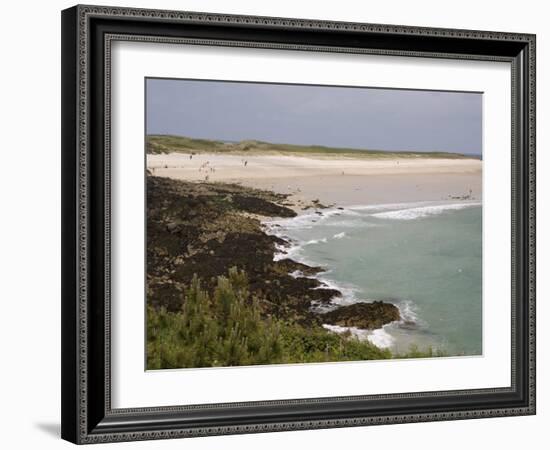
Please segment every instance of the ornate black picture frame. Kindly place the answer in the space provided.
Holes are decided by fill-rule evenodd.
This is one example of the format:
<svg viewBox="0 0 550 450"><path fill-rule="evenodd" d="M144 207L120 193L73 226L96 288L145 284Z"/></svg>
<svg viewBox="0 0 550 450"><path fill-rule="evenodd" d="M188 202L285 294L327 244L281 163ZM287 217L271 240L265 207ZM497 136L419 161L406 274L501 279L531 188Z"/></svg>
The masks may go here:
<svg viewBox="0 0 550 450"><path fill-rule="evenodd" d="M62 12L62 438L78 444L214 435L491 417L535 414L535 35L524 34L275 18L91 6L76 6ZM328 52L355 53L510 62L512 69L512 209L510 213L512 228L512 361L511 386L502 388L286 400L204 405L115 409L111 408L110 299L110 53L111 43L116 40L227 46Z"/></svg>

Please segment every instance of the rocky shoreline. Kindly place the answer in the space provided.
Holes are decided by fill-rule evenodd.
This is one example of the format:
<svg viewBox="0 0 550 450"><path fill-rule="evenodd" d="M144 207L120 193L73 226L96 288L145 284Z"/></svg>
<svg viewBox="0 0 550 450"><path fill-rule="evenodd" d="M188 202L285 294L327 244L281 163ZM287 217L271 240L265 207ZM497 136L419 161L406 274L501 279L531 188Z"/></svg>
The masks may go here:
<svg viewBox="0 0 550 450"><path fill-rule="evenodd" d="M286 195L232 184L182 181L147 175L147 303L155 309L163 308L173 312L181 310L184 291L196 274L200 276L204 288L211 291L215 288L217 277L225 275L230 267L237 267L248 275L250 293L259 299L262 315L298 323L306 327L328 324L367 329L374 329L400 319L398 307L390 303L378 302L341 306L326 313L314 312L311 304L329 305L332 299L342 295L339 291L327 287L313 276L323 271L322 267L311 267L288 258L273 261L278 247L288 245L284 239L267 234L262 227L261 218L280 217L293 217L298 214L291 208ZM298 272L301 276L290 276Z"/></svg>

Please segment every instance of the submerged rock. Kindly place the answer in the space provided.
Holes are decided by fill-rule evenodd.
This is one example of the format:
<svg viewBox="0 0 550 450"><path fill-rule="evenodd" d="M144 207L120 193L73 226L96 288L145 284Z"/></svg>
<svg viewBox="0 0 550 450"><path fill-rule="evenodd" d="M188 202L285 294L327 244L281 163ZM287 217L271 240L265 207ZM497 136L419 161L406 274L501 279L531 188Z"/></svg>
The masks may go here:
<svg viewBox="0 0 550 450"><path fill-rule="evenodd" d="M362 329L375 329L380 328L384 325L391 322L400 320L399 309L393 304L376 301L371 303L358 303L337 308L322 315L323 322L327 324L349 327L354 327Z"/></svg>

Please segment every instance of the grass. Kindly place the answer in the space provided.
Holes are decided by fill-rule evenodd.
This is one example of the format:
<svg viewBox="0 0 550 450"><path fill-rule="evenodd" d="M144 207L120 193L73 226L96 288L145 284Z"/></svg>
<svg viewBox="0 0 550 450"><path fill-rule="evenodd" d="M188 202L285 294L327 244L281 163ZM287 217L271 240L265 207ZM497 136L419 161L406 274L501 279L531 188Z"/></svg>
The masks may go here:
<svg viewBox="0 0 550 450"><path fill-rule="evenodd" d="M242 155L259 154L333 156L356 158L435 158L458 159L470 158L471 157L460 153L439 152L386 151L371 149L360 149L320 146L322 145L299 145L271 143L254 140L243 141L235 143L227 143L217 140L198 139L183 136L167 135L148 135L146 139L147 143L147 152L151 154L158 154L176 152L192 154L205 153L221 153Z"/></svg>

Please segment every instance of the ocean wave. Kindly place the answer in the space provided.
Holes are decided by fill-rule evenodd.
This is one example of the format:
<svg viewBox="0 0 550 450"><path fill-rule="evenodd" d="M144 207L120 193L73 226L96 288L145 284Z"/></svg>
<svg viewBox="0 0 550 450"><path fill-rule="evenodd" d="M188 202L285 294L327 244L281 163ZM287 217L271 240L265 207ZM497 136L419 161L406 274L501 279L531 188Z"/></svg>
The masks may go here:
<svg viewBox="0 0 550 450"><path fill-rule="evenodd" d="M361 341L368 341L379 348L388 348L394 346L395 339L385 330L386 326L373 330L366 330L355 327L348 327L326 324L322 324L323 328L338 334L343 334L349 332L354 337Z"/></svg>
<svg viewBox="0 0 550 450"><path fill-rule="evenodd" d="M409 300L404 300L394 303L399 310L402 322L417 323L419 322L419 317L418 317L415 304Z"/></svg>
<svg viewBox="0 0 550 450"><path fill-rule="evenodd" d="M386 326L382 327L383 328L373 330L366 338L374 345L380 348L389 348L393 346L395 342L395 338L390 334L386 330Z"/></svg>
<svg viewBox="0 0 550 450"><path fill-rule="evenodd" d="M283 245L275 244L276 254L274 252L273 261L279 261L288 258L292 259L296 258L298 254L302 248L302 245L295 243L289 243L291 244Z"/></svg>
<svg viewBox="0 0 550 450"><path fill-rule="evenodd" d="M339 291L342 295L333 298L330 305L326 305L324 309L329 310L339 306L349 305L357 302L357 288L354 286L334 281L325 277L328 272L324 272L320 275L316 275L312 277L316 279L322 283L322 285L313 289L331 289Z"/></svg>
<svg viewBox="0 0 550 450"><path fill-rule="evenodd" d="M262 223L267 230L274 233L279 234L281 229L289 230L290 229L308 229L312 227L312 220L319 216L309 215L298 215L296 217L263 221Z"/></svg>
<svg viewBox="0 0 550 450"><path fill-rule="evenodd" d="M321 243L325 243L327 242L327 238L323 238L319 239L314 239L307 241L301 245L313 245Z"/></svg>
<svg viewBox="0 0 550 450"><path fill-rule="evenodd" d="M345 232L342 232L338 233L334 235L333 236L334 239L341 239L345 237L346 235L346 233Z"/></svg>
<svg viewBox="0 0 550 450"><path fill-rule="evenodd" d="M264 221L263 224L269 229L279 228L285 230L306 229L310 229L320 224L324 224L328 219L332 219L336 217L342 217L340 221L330 221L330 226L349 226L358 227L364 225L370 226L375 224L354 221L352 217L372 217L385 219L408 220L439 214L449 210L457 210L482 205L482 203L477 201L459 202L445 202L424 201L420 202L395 203L366 205L354 205L342 207L326 209L312 213L305 213L289 218L277 219Z"/></svg>
<svg viewBox="0 0 550 450"><path fill-rule="evenodd" d="M301 214L295 217L265 221L263 223L269 233L285 238L285 233L292 235L293 231L308 230L321 225L339 228L360 228L381 226L382 224L375 221L369 221L369 218L390 220L412 220L441 214L448 211L463 209L483 205L478 201L460 202L443 202L425 201L423 202L396 203L369 205L353 205L343 208L343 207L327 209L313 213ZM306 244L315 244L326 241L321 239L313 239ZM340 232L332 236L337 239Z"/></svg>
<svg viewBox="0 0 550 450"><path fill-rule="evenodd" d="M368 217L369 216L365 216L365 219L362 218L358 220L357 219L337 220L333 220L327 223L328 227L340 229L341 228L347 229L351 228L356 229L362 229L367 228L380 227L382 224L367 221Z"/></svg>
<svg viewBox="0 0 550 450"><path fill-rule="evenodd" d="M392 210L371 214L371 216L381 219L402 220L412 220L440 214L452 210L459 210L476 206L481 206L481 202L471 202L467 203L453 203L405 208L405 209Z"/></svg>
<svg viewBox="0 0 550 450"><path fill-rule="evenodd" d="M323 328L335 333L339 334L343 334L349 332L353 336L357 338L362 341L367 340L369 332L368 330L360 329L356 327L347 327L343 326L326 324L322 324Z"/></svg>
<svg viewBox="0 0 550 450"><path fill-rule="evenodd" d="M271 228L280 228L288 230L301 229L312 229L317 224L325 223L330 218L341 216L358 216L362 215L358 212L348 208L331 208L329 209L325 209L311 213L300 214L294 217L281 219L269 220L263 222L264 226Z"/></svg>
<svg viewBox="0 0 550 450"><path fill-rule="evenodd" d="M427 325L426 322L421 319L418 314L416 305L410 300L402 300L394 303L399 310L401 320L394 323L395 326L403 330L411 330L426 329Z"/></svg>
<svg viewBox="0 0 550 450"><path fill-rule="evenodd" d="M392 203L382 204L360 205L350 205L345 209L359 214L365 212L369 214L373 212L378 212L408 208L425 206L435 203L428 201L423 201L419 202L410 202Z"/></svg>
<svg viewBox="0 0 550 450"><path fill-rule="evenodd" d="M274 254L273 261L279 261L288 258L307 265L319 265L308 260L301 255L301 252L304 247L318 244L327 243L328 238L314 239L303 242L304 241L291 240L285 235L273 233L271 234L286 240L288 244L275 244L276 253Z"/></svg>

